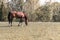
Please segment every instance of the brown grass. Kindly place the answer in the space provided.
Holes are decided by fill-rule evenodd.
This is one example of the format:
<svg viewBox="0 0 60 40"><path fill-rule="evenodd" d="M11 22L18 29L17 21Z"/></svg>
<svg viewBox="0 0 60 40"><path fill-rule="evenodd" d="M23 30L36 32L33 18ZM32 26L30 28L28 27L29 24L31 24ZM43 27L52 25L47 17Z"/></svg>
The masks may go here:
<svg viewBox="0 0 60 40"><path fill-rule="evenodd" d="M55 23L57 22L29 22L29 24L30 25L26 26L23 24L25 26L19 26L18 28L17 24L19 23L15 22L14 22L12 27L9 27L7 22L0 22L0 40L60 40L60 23L59 22Z"/></svg>

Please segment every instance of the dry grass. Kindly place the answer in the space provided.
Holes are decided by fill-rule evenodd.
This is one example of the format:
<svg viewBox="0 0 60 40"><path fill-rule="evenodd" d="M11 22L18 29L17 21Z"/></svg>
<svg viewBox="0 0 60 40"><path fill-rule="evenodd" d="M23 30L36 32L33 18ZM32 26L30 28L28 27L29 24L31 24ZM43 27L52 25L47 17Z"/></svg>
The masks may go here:
<svg viewBox="0 0 60 40"><path fill-rule="evenodd" d="M22 26L18 27L17 24L19 23L15 22L14 22L12 27L9 27L7 22L3 22L1 23L0 21L0 40L60 40L60 23L59 22L55 23L57 22L29 22L29 25L27 26Z"/></svg>

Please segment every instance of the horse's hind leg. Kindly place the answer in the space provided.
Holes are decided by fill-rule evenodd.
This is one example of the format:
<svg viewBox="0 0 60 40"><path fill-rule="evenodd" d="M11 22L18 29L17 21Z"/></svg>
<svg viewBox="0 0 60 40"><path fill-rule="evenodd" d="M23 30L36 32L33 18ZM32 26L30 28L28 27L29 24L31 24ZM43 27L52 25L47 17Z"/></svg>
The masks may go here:
<svg viewBox="0 0 60 40"><path fill-rule="evenodd" d="M9 24L11 26L12 26L13 16L12 18L8 18Z"/></svg>
<svg viewBox="0 0 60 40"><path fill-rule="evenodd" d="M13 19L10 19L9 21L9 25L12 26L12 23Z"/></svg>
<svg viewBox="0 0 60 40"><path fill-rule="evenodd" d="M9 27L11 24L11 20L9 16L8 19Z"/></svg>
<svg viewBox="0 0 60 40"><path fill-rule="evenodd" d="M8 22L10 26L10 19L8 17Z"/></svg>

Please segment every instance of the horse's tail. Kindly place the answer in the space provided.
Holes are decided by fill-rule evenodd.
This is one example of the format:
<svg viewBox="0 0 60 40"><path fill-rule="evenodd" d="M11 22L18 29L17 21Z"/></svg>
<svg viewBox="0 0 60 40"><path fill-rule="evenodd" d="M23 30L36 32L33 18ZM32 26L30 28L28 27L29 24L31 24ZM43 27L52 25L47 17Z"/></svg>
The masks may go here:
<svg viewBox="0 0 60 40"><path fill-rule="evenodd" d="M11 19L11 12L9 12L8 15L8 20L10 23Z"/></svg>

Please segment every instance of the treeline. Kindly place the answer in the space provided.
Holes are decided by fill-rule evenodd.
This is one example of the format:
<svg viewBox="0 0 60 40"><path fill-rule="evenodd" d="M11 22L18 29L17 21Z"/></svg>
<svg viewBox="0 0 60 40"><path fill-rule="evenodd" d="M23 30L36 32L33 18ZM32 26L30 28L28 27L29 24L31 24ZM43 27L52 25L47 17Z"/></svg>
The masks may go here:
<svg viewBox="0 0 60 40"><path fill-rule="evenodd" d="M60 22L60 3L56 2L55 2L51 4L46 3L48 4L45 4L47 5L41 6L37 9L35 10L33 14L31 13L29 17L30 17L30 21L35 21L48 22Z"/></svg>
<svg viewBox="0 0 60 40"><path fill-rule="evenodd" d="M29 19L29 21L41 21L41 22L60 22L60 3L57 2L54 2L55 3L49 4L48 3L42 6L41 6L35 10L31 12L27 13L28 14L28 19ZM7 15L9 11L9 8L5 8L3 7L3 10L2 11L4 16L2 17L3 21L7 21ZM31 10L28 10L31 11ZM1 12L0 13L1 14ZM0 7L1 8L1 7ZM0 10L1 10L1 9ZM5 10L5 11L4 10ZM1 17L1 16L0 17ZM16 21L16 20L15 21Z"/></svg>

